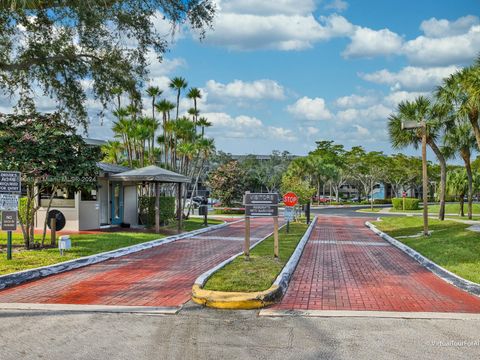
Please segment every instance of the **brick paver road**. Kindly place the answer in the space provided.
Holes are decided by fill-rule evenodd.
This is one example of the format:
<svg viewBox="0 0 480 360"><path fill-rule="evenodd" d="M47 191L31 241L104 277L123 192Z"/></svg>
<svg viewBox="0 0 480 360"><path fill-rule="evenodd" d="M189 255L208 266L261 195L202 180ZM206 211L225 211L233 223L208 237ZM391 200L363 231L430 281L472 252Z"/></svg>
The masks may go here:
<svg viewBox="0 0 480 360"><path fill-rule="evenodd" d="M398 249L376 235L364 226L364 218L330 217L320 217L303 253L301 260L295 272L286 294L280 303L271 308L281 310L358 310L381 311L423 312L461 312L480 313L480 298L469 294L445 282Z"/></svg>
<svg viewBox="0 0 480 360"><path fill-rule="evenodd" d="M243 249L244 221L231 224L227 227L146 250L42 279L0 291L0 303L38 303L116 305L178 307L190 299L193 282L199 275ZM252 244L273 231L272 219L253 219L251 223Z"/></svg>

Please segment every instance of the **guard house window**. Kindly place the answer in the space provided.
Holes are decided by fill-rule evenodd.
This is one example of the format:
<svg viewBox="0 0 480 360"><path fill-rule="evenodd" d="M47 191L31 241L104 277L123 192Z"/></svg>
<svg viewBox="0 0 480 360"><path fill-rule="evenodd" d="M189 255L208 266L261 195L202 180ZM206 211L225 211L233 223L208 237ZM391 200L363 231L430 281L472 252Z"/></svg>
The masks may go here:
<svg viewBox="0 0 480 360"><path fill-rule="evenodd" d="M54 190L52 187L47 187L41 190L40 197L40 203L41 207L48 207L48 205L53 191L53 197L51 207L75 207L75 193L73 190L66 188L62 188Z"/></svg>
<svg viewBox="0 0 480 360"><path fill-rule="evenodd" d="M81 193L81 201L96 201L97 199L97 189L92 189L90 190L82 190Z"/></svg>

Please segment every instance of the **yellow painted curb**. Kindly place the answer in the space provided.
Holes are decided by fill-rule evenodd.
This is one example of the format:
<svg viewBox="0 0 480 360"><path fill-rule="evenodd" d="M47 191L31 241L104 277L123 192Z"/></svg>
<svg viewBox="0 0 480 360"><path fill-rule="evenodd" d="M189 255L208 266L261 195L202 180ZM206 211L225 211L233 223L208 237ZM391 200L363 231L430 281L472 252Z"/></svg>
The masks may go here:
<svg viewBox="0 0 480 360"><path fill-rule="evenodd" d="M224 309L256 309L265 307L274 303L280 289L278 285L272 285L268 290L257 292L229 292L215 291L202 289L199 285L195 284L192 289L192 300L198 304L213 308Z"/></svg>

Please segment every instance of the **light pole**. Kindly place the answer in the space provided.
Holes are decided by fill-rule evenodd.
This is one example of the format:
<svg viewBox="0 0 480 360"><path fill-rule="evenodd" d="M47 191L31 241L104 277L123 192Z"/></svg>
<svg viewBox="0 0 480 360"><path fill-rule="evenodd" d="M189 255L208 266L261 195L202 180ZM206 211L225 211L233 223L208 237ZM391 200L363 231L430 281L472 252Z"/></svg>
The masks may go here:
<svg viewBox="0 0 480 360"><path fill-rule="evenodd" d="M429 236L428 225L428 184L427 161L426 151L427 149L427 129L426 122L424 121L417 122L413 121L406 121L401 124L402 130L411 129L422 129L422 161L423 197L423 218L424 228L423 232L424 236Z"/></svg>

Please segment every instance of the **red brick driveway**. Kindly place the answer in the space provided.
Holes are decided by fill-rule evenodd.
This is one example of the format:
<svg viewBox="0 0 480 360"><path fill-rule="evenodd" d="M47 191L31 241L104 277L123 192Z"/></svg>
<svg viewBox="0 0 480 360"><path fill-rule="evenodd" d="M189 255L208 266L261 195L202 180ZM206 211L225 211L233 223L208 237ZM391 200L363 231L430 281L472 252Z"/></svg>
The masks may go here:
<svg viewBox="0 0 480 360"><path fill-rule="evenodd" d="M445 282L398 249L376 235L364 226L365 219L340 217L320 217L307 245L282 302L271 308L281 310L338 310L424 312L451 312L480 313L480 298L469 294Z"/></svg>
<svg viewBox="0 0 480 360"><path fill-rule="evenodd" d="M231 224L227 227L146 250L78 269L45 278L0 291L0 303L44 303L67 304L111 305L178 307L190 299L193 282L199 275L243 249L244 222ZM273 231L272 219L253 219L251 223L252 231L252 243Z"/></svg>

